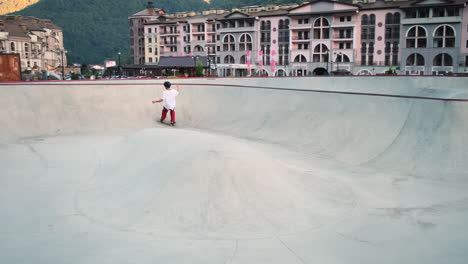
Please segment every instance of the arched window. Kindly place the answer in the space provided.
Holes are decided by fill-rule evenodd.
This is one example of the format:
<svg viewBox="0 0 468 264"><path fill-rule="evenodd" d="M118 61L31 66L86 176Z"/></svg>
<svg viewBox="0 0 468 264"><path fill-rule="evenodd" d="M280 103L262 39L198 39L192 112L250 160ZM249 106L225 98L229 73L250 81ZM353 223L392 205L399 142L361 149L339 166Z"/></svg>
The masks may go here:
<svg viewBox="0 0 468 264"><path fill-rule="evenodd" d="M266 28L264 29L268 30L271 30L271 21L267 20L269 21L266 21Z"/></svg>
<svg viewBox="0 0 468 264"><path fill-rule="evenodd" d="M327 19L323 17L320 17L316 19L314 23L314 27L328 27L329 25L329 23Z"/></svg>
<svg viewBox="0 0 468 264"><path fill-rule="evenodd" d="M443 53L441 54L439 54L434 58L433 63L434 66L453 66L453 62L452 58L449 54Z"/></svg>
<svg viewBox="0 0 468 264"><path fill-rule="evenodd" d="M247 60L246 55L242 55L244 56L241 56L240 60L240 64L247 64Z"/></svg>
<svg viewBox="0 0 468 264"><path fill-rule="evenodd" d="M287 76L286 72L282 69L278 69L275 74L275 76Z"/></svg>
<svg viewBox="0 0 468 264"><path fill-rule="evenodd" d="M14 42L11 42L10 46L11 50L11 51L15 51L15 46Z"/></svg>
<svg viewBox="0 0 468 264"><path fill-rule="evenodd" d="M265 21L262 21L261 24L261 30L265 30L266 29L266 25Z"/></svg>
<svg viewBox="0 0 468 264"><path fill-rule="evenodd" d="M350 62L350 60L348 56L344 54L338 54L335 60L337 62Z"/></svg>
<svg viewBox="0 0 468 264"><path fill-rule="evenodd" d="M202 46L198 45L194 47L194 51L197 52L203 52L204 50Z"/></svg>
<svg viewBox="0 0 468 264"><path fill-rule="evenodd" d="M369 20L367 15L363 15L361 19L361 25L367 25L369 24Z"/></svg>
<svg viewBox="0 0 468 264"><path fill-rule="evenodd" d="M329 60L329 50L327 46L323 44L319 44L315 46L313 52L313 62L328 62Z"/></svg>
<svg viewBox="0 0 468 264"><path fill-rule="evenodd" d="M285 21L285 29L289 29L290 22L287 18Z"/></svg>
<svg viewBox="0 0 468 264"><path fill-rule="evenodd" d="M391 13L387 13L385 19L385 24L393 24L393 14Z"/></svg>
<svg viewBox="0 0 468 264"><path fill-rule="evenodd" d="M406 48L426 48L427 44L427 35L426 30L424 27L420 26L412 26L407 33Z"/></svg>
<svg viewBox="0 0 468 264"><path fill-rule="evenodd" d="M394 16L394 24L400 24L400 13L395 13Z"/></svg>
<svg viewBox="0 0 468 264"><path fill-rule="evenodd" d="M370 15L369 24L371 25L375 25L375 15L373 14Z"/></svg>
<svg viewBox="0 0 468 264"><path fill-rule="evenodd" d="M252 39L250 35L248 34L242 34L240 38L239 45L239 50L242 51L247 50L251 51L252 49Z"/></svg>
<svg viewBox="0 0 468 264"><path fill-rule="evenodd" d="M278 29L283 29L284 25L284 23L282 19L280 21L279 19L279 24Z"/></svg>
<svg viewBox="0 0 468 264"><path fill-rule="evenodd" d="M307 62L306 57L304 55L300 54L301 55L298 55L295 57L294 62L298 62L300 63Z"/></svg>
<svg viewBox="0 0 468 264"><path fill-rule="evenodd" d="M409 55L406 61L406 66L423 66L425 65L425 61L423 56L422 55L417 53L412 53L414 54Z"/></svg>
<svg viewBox="0 0 468 264"><path fill-rule="evenodd" d="M320 17L315 20L314 25L313 31L314 33L314 39L329 39L330 37L330 27L329 23L327 19L323 17Z"/></svg>
<svg viewBox="0 0 468 264"><path fill-rule="evenodd" d="M434 48L438 48L455 47L455 32L453 28L451 26L447 25L442 25L437 28L436 29L434 33L434 38L433 45L434 43Z"/></svg>
<svg viewBox="0 0 468 264"><path fill-rule="evenodd" d="M224 59L224 63L227 64L234 64L235 62L234 57L230 55L227 55Z"/></svg>
<svg viewBox="0 0 468 264"><path fill-rule="evenodd" d="M362 23L361 32L361 41L374 41L375 37L375 15L373 14L368 15L363 15L361 18L361 25Z"/></svg>
<svg viewBox="0 0 468 264"><path fill-rule="evenodd" d="M235 40L233 35L227 34L229 35L225 35L223 39L223 51L235 51Z"/></svg>

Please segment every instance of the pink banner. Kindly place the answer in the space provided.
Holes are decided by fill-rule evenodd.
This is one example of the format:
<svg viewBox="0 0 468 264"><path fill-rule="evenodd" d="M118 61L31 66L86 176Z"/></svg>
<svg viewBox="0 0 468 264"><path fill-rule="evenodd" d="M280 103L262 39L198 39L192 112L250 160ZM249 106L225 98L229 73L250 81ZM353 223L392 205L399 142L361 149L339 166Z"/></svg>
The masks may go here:
<svg viewBox="0 0 468 264"><path fill-rule="evenodd" d="M176 55L174 52L170 55L173 57Z"/></svg>
<svg viewBox="0 0 468 264"><path fill-rule="evenodd" d="M251 53L250 51L246 51L246 62L249 76L250 74L251 76Z"/></svg>
<svg viewBox="0 0 468 264"><path fill-rule="evenodd" d="M270 59L271 71L273 77L276 69L276 54L277 54L275 50L272 50L270 56L271 54Z"/></svg>
<svg viewBox="0 0 468 264"><path fill-rule="evenodd" d="M190 51L189 56L193 56L193 53L191 52Z"/></svg>
<svg viewBox="0 0 468 264"><path fill-rule="evenodd" d="M180 52L180 56L185 56L185 53L184 52Z"/></svg>

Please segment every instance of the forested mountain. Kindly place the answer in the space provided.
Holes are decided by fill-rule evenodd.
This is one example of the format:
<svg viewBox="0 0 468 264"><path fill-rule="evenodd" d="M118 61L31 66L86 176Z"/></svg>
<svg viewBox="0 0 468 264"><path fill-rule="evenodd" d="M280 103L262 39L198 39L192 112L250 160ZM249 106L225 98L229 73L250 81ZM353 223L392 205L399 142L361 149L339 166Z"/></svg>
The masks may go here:
<svg viewBox="0 0 468 264"><path fill-rule="evenodd" d="M119 51L128 55L129 43L128 38L128 17L146 8L148 0L40 0L40 1L14 14L26 16L32 16L45 19L50 19L64 30L65 46L68 51L69 62L90 63L102 63L104 59L115 58ZM304 2L295 0L240 0L236 1L224 0L213 0L209 3L199 0L159 0L154 2L155 7L165 9L168 13L193 10L198 11L211 8L222 8L229 9L242 6L266 4L277 4L297 2Z"/></svg>

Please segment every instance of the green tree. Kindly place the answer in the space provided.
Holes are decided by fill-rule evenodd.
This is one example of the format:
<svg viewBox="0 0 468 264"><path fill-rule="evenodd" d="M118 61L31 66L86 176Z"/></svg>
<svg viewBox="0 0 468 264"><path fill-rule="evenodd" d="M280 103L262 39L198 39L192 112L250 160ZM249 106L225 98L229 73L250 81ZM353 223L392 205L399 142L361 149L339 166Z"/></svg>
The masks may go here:
<svg viewBox="0 0 468 264"><path fill-rule="evenodd" d="M196 76L199 77L204 76L204 72L202 71L204 71L203 66L203 64L199 59L196 64Z"/></svg>
<svg viewBox="0 0 468 264"><path fill-rule="evenodd" d="M86 64L82 64L81 67L81 73L85 78L89 78L91 74L91 72L89 66Z"/></svg>

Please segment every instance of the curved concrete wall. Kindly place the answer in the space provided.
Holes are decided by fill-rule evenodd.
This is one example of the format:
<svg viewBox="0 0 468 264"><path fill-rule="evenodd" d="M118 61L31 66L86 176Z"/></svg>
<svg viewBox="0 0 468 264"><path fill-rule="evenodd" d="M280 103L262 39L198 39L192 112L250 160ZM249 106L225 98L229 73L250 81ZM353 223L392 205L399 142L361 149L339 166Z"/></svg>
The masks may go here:
<svg viewBox="0 0 468 264"><path fill-rule="evenodd" d="M450 99L468 99L468 79L451 77L334 77L210 79L178 79L171 82L183 84L181 94L178 98L177 115L178 126L214 131L241 137L256 139L282 145L308 155L319 155L358 165L369 165L394 170L402 170L419 175L430 177L466 176L468 155L468 140L465 135L468 130L468 101L450 101ZM0 117L0 140L5 143L29 137L149 128L157 125L161 106L151 104L151 100L158 98L163 89L161 84L164 80L129 80L124 81L66 82L4 84L0 86L0 102L3 107Z"/></svg>

